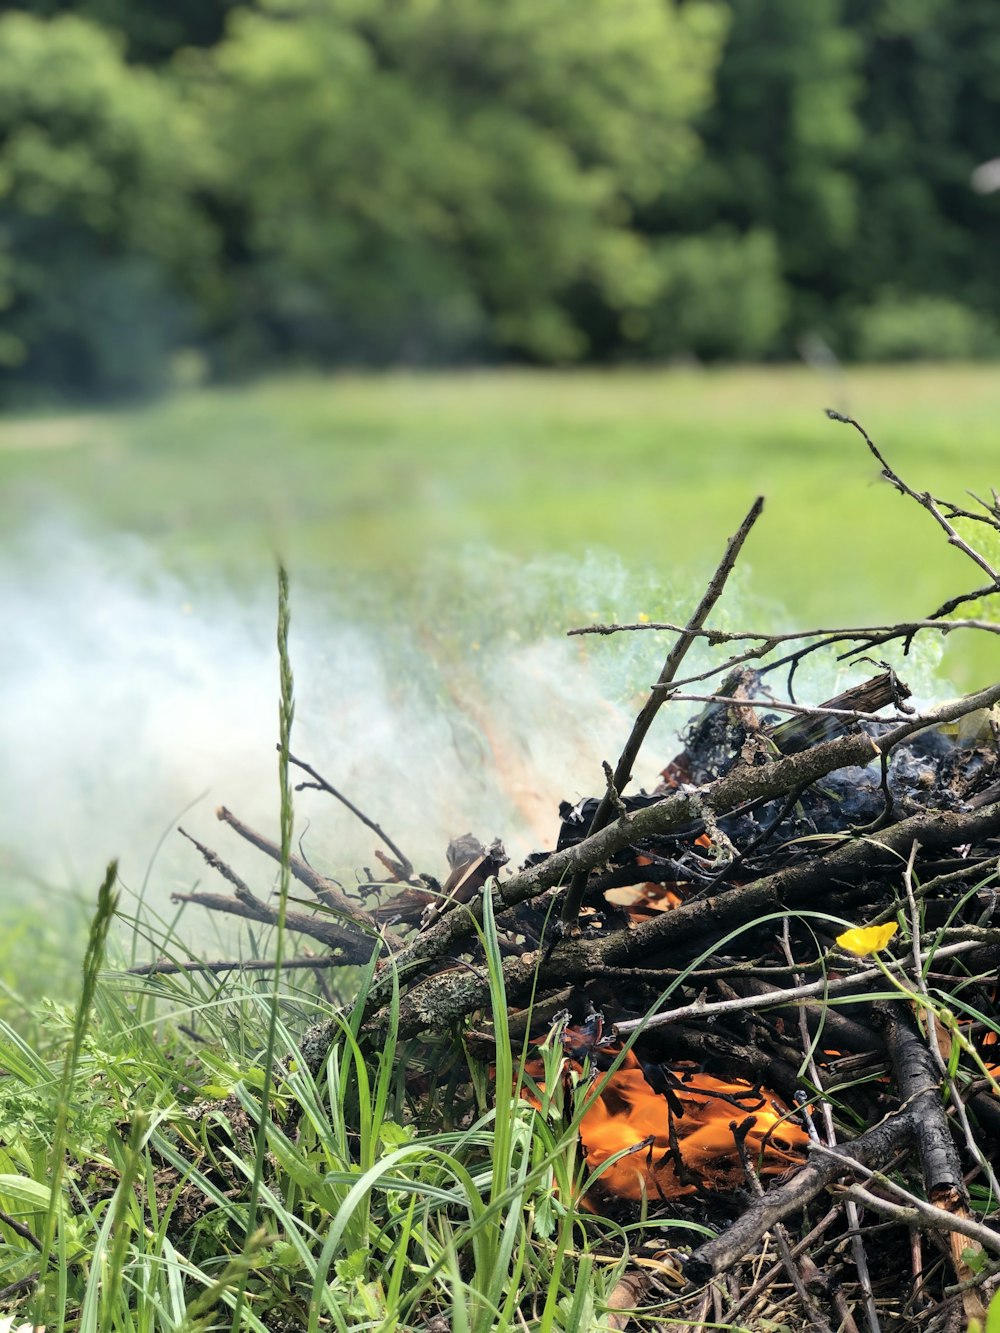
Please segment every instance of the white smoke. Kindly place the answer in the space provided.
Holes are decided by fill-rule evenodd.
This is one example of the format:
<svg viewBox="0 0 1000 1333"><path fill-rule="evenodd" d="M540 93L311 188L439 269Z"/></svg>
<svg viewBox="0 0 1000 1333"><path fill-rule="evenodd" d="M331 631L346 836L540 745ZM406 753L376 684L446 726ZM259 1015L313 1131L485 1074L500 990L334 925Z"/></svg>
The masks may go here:
<svg viewBox="0 0 1000 1333"><path fill-rule="evenodd" d="M274 866L213 818L220 803L273 839L277 833L277 661L273 578L248 588L168 572L139 538L92 536L61 518L37 527L9 545L0 563L5 642L0 653L0 887L12 894L29 882L92 892L108 859L118 855L125 884L165 912L171 892L200 886L226 891L174 828L179 822L233 865L263 897L274 883ZM291 652L297 692L292 749L380 824L420 868L443 877L448 839L463 833L504 840L515 864L530 850L554 845L560 803L602 790L601 760L615 761L643 693L660 669L665 641L645 633L567 640L565 629L591 620L684 619L697 596L693 582L681 590L630 574L608 555L524 564L478 549L455 568L420 571L405 609L365 587L342 585L337 592L293 571ZM308 790L296 797L296 834L316 867L350 884L357 868L375 865L376 836L327 795ZM637 769L635 786L650 785L676 750L676 733L697 704L659 718ZM838 670L828 662L803 672L804 697L819 700L865 672ZM740 618L725 607L748 605L739 574L712 623L734 628ZM911 684L933 691L932 662L924 660ZM701 644L687 658L684 671L696 671L711 659ZM774 623L773 612L746 613L752 621ZM199 914L188 912L186 934L195 936Z"/></svg>
<svg viewBox="0 0 1000 1333"><path fill-rule="evenodd" d="M163 911L172 891L226 887L206 870L194 849L173 831L177 822L218 851L265 897L273 881L273 866L213 818L220 803L266 835L276 837L278 801L276 753L278 682L273 581L239 589L167 572L141 539L89 535L63 520L51 520L9 545L0 564L6 640L0 660L0 868L11 893L24 880L91 891L110 856L119 856L123 882L137 892L148 877L148 899ZM388 607L373 616L371 595L333 594L293 575L291 652L297 694L293 749L381 825L420 868L442 876L448 839L471 830L486 841L501 836L515 861L534 848L553 845L560 801L601 790L600 761L615 758L628 729L632 695L659 670L653 642L565 639L564 628L590 616L635 618L643 596L613 560L555 562L519 569L498 556L477 553L464 586L443 594L433 570L403 623ZM308 790L296 797L296 832L314 865L349 882L358 866L373 865L377 838L327 795ZM641 777L650 780L670 755L652 751Z"/></svg>

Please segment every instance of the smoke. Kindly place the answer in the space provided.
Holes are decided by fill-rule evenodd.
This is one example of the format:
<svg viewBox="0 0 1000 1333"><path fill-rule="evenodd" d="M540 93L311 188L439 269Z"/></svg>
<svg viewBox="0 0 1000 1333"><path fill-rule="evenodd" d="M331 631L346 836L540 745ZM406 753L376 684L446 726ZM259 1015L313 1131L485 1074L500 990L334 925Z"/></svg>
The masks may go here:
<svg viewBox="0 0 1000 1333"><path fill-rule="evenodd" d="M153 550L138 538L95 536L59 517L10 542L0 564L5 643L0 659L0 872L8 894L26 885L91 889L110 856L119 856L124 884L166 913L170 892L221 886L175 829L178 823L219 852L264 897L274 883L274 867L213 818L220 803L270 837L277 830L277 663L273 580L238 586L164 568ZM415 571L410 594L293 574L291 651L297 701L292 748L385 829L420 869L443 876L448 839L471 830L485 842L502 837L515 863L531 850L554 845L560 799L574 800L602 789L601 761L616 759L644 690L659 671L663 640L642 634L566 639L565 629L591 620L677 619L692 605L697 589L631 573L606 554L523 563L477 547L454 564ZM376 837L326 794L306 790L296 797L296 832L311 863L349 885L360 867L375 866ZM636 785L649 785L675 752L677 731L697 705L657 721L636 774ZM843 685L844 675L826 663L803 674L808 697L820 698ZM739 573L713 623L725 627L736 619L724 606L750 603ZM695 671L708 662L708 649L698 646L684 664ZM921 665L917 687L933 689L931 662ZM198 913L188 913L185 933L196 937Z"/></svg>
<svg viewBox="0 0 1000 1333"><path fill-rule="evenodd" d="M120 857L123 882L165 911L171 892L213 883L193 848L172 831L178 822L221 854L265 897L274 869L213 817L221 803L273 838L277 824L277 664L273 581L238 587L164 569L152 549L136 537L94 536L59 517L9 543L0 566L6 642L0 660L0 739L6 759L0 779L0 868L9 893L25 882L88 890L112 855ZM515 860L555 838L558 802L600 789L600 760L615 757L627 731L632 697L657 671L653 643L566 640L563 629L592 616L634 618L652 592L610 560L557 561L520 568L499 555L476 551L455 567L425 569L403 614L381 589L326 585L293 572L291 653L297 691L293 749L386 829L420 868L442 875L447 840L470 829L486 841L500 835ZM358 867L374 864L375 836L326 794L306 790L297 797L296 832L315 866L349 883ZM642 777L651 780L668 755L652 751Z"/></svg>

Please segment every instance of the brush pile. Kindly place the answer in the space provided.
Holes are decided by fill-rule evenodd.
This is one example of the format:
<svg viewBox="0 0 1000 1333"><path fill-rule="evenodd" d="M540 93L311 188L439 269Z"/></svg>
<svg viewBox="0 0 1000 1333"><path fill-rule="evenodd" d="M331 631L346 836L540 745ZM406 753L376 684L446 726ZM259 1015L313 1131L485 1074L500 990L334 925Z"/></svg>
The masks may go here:
<svg viewBox="0 0 1000 1333"><path fill-rule="evenodd" d="M371 1031L384 1022L393 969L401 980L400 1034L456 1032L488 1061L498 1039L477 925L495 921L509 1009L506 1026L525 1061L520 1092L537 1100L557 1049L560 1077L587 1090L579 1138L587 1166L582 1207L629 1221L641 1205L662 1221L664 1258L637 1269L623 1298L638 1327L814 1328L820 1330L960 1329L982 1314L1000 1273L1000 1045L1000 901L1000 685L917 712L904 679L879 657L926 635L1000 632L990 619L958 618L958 609L1000 595L1000 574L966 533L1000 534L998 493L969 510L909 488L856 423L839 417L860 431L891 486L923 508L978 569L981 585L916 621L898 625L729 634L705 627L762 507L758 500L733 538L699 606L685 624L596 625L572 632L669 634L673 644L615 768L606 763L604 789L591 800L562 808L557 844L509 874L502 846L466 837L451 844L444 882L420 874L381 827L356 810L381 842L382 876L356 898L297 857L291 871L316 897L320 912L289 911L286 926L321 943L326 955L293 960L292 966L317 967L381 960L371 995ZM678 700L703 706L654 792L630 793L633 765L658 709ZM819 650L867 668L860 683L817 706L799 704L793 692L797 667ZM235 891L178 895L182 900L263 923L277 915L206 846L195 845ZM683 678L683 659L698 639L723 648L725 661ZM319 1068L334 1030L331 1025L310 1031L303 1052ZM220 819L273 858L279 848L222 809ZM310 785L351 804L306 763L291 757ZM714 1234L692 1248L677 1219L709 1226ZM226 961L195 966L221 971L237 965Z"/></svg>

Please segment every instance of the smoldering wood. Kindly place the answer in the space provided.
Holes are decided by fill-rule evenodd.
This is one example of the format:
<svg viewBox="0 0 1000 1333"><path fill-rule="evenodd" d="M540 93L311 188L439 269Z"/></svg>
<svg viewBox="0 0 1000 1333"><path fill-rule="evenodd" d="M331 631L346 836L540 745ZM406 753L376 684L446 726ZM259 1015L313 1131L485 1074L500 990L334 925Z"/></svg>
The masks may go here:
<svg viewBox="0 0 1000 1333"><path fill-rule="evenodd" d="M967 1206L968 1198L962 1168L940 1096L940 1075L930 1051L901 1004L881 1004L876 1011L883 1017L886 1042L893 1064L897 1085L904 1102L912 1107L915 1115L916 1137L926 1189L930 1199L951 1195Z"/></svg>
<svg viewBox="0 0 1000 1333"><path fill-rule="evenodd" d="M762 1238L775 1225L807 1205L836 1180L851 1173L853 1162L884 1165L912 1138L914 1131L914 1113L907 1111L892 1115L832 1153L828 1150L820 1152L811 1146L807 1163L785 1182L774 1186L760 1199L755 1201L726 1231L694 1249L686 1264L688 1275L699 1283L726 1271L755 1249Z"/></svg>
<svg viewBox="0 0 1000 1333"><path fill-rule="evenodd" d="M849 1229L836 1243L852 1247L869 1328L878 1330L878 1313L865 1259L858 1200L918 1229L948 1235L960 1287L965 1282L956 1235L969 1236L967 1181L993 1176L976 1138L1000 1140L1000 1100L970 1066L948 1082L951 1105L942 1099L942 1070L903 1003L876 999L890 984L908 987L919 1002L960 993L970 1012L995 1013L1000 941L995 883L1000 862L1000 726L980 728L974 740L946 739L940 728L997 707L1000 683L915 714L891 667L815 707L796 701L792 687L800 663L823 648L854 659L892 641L908 648L920 634L1000 633L989 620L943 620L971 597L1000 593L994 566L955 528L974 512L922 494L892 472L901 493L925 508L950 541L992 578L988 588L954 598L927 618L894 624L783 633L714 630L707 621L760 509L750 511L687 624L660 623L677 638L619 757L592 800L574 815L580 828L503 880L484 843L470 837L466 856L452 843L444 886L414 867L380 827L301 759L296 766L358 816L392 854L374 851L389 879L360 884L358 902L298 856L290 869L335 919L321 919L331 966L366 960L382 948L358 1040L377 1044L384 1033L393 986L399 988L398 1035L419 1045L461 1031L469 1048L492 1063L497 1039L489 1020L490 987L477 933L488 900L496 920L511 1039L517 1050L546 1030L565 1031L568 1014L603 1012L616 1042L631 1044L646 1083L678 1113L679 1069L698 1067L782 1097L788 1108L813 1098L823 1109L829 1157L816 1145L802 1166L746 1205L720 1234L694 1249L687 1275L713 1284L687 1306L686 1315L738 1318L749 1294L736 1268L782 1221L811 1236L820 1195L839 1190L826 1225ZM697 764L669 763L653 797L623 795L655 710L694 684L723 678L694 697L707 703L708 730L687 732ZM913 957L886 958L892 984L872 966L839 955L833 941L844 924L890 921L902 910L913 935ZM839 1328L855 1327L835 1269L790 1235L784 1261L807 1312L817 1292L837 1309ZM192 894L182 900L272 923L276 915L211 849L192 839L208 864L230 882L235 896ZM713 667L681 679L679 664L695 642L742 649ZM302 1059L319 1075L338 1024L333 1018L305 1034ZM933 1216L881 1184L898 1171L915 1180L920 1167ZM222 808L220 819L275 862L280 849ZM865 1133L834 1127L828 1096L840 1094ZM788 698L774 701L760 688L763 675L785 669ZM673 1120L669 1147L682 1183L700 1183L698 1171L686 1171ZM1000 533L1000 506L981 503L975 521ZM645 909L635 911L612 889L635 886ZM608 633L651 628L595 625L579 632ZM679 891L680 904L662 911L667 889ZM858 783L872 794L854 802L846 794ZM222 971L239 964L221 959L202 968ZM987 1223L987 1250L1000 1244Z"/></svg>
<svg viewBox="0 0 1000 1333"><path fill-rule="evenodd" d="M758 496L735 534L729 539L724 554L691 618L667 656L656 684L639 712L590 826L589 834L596 834L607 825L616 809L616 802L632 778L632 769L654 719L666 700L665 692L708 617L720 598L748 535L763 511L764 497ZM573 925L577 918L586 886L586 872L582 869L574 873L564 900L560 919L566 925Z"/></svg>
<svg viewBox="0 0 1000 1333"><path fill-rule="evenodd" d="M918 732L993 706L1000 700L1000 683L959 700L943 704L880 735L877 746L867 734L843 736L759 768L739 769L694 793L678 793L642 810L633 812L565 851L552 853L545 861L492 886L493 911L496 915L566 881L573 874L605 864L616 852L648 837L702 828L705 808L720 817L749 800L767 800L783 796L796 787L808 785L840 768L867 763L878 750L890 750ZM465 941L483 921L480 902L446 915L437 925L403 949L398 959L400 966L411 967L451 953Z"/></svg>

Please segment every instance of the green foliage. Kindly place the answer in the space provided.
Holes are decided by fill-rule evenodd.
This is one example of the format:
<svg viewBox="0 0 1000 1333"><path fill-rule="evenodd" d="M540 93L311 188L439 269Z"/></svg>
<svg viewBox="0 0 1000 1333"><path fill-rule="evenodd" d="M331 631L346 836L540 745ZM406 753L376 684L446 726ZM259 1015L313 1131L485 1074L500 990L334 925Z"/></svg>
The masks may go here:
<svg viewBox="0 0 1000 1333"><path fill-rule="evenodd" d="M221 37L227 12L233 7L237 0L172 0L168 5L159 0L19 0L17 8L48 18L67 12L72 12L105 28L120 32L126 40L130 60L156 62L168 58L180 47L191 45L212 45Z"/></svg>
<svg viewBox="0 0 1000 1333"><path fill-rule="evenodd" d="M201 289L202 272L212 253L212 233L193 202L204 160L200 126L165 82L150 71L125 65L117 40L82 18L68 15L48 23L16 11L0 17L0 63L5 71L0 92L0 309L3 313L0 360L8 379L62 386L72 391L135 392L163 382L168 351L195 317L191 303Z"/></svg>
<svg viewBox="0 0 1000 1333"><path fill-rule="evenodd" d="M988 0L953 5L941 0L902 3L898 0L848 0L845 17L860 36L863 53L863 90L858 109L866 129L856 157L857 179L865 201L855 245L841 281L867 303L873 291L890 282L899 293L944 297L995 318L1000 287L1000 260L995 243L997 195L979 195L970 187L973 168L1000 153L996 129L996 90L1000 73L1000 11Z"/></svg>
<svg viewBox="0 0 1000 1333"><path fill-rule="evenodd" d="M857 353L862 359L875 361L940 360L972 360L994 356L1000 348L996 327L982 314L946 297L901 295L891 291L857 313L855 339Z"/></svg>
<svg viewBox="0 0 1000 1333"><path fill-rule="evenodd" d="M624 332L634 338L637 348L657 358L694 354L708 358L753 359L767 355L777 340L787 315L787 290L780 274L778 249L771 233L756 229L743 236L721 227L702 235L659 241L654 250L661 287L650 311L628 314L623 322Z"/></svg>
<svg viewBox="0 0 1000 1333"><path fill-rule="evenodd" d="M836 270L856 240L860 202L850 168L863 132L856 110L861 50L857 38L844 26L841 0L817 0L805 5L796 0L745 0L731 6L731 25L717 74L715 98L701 125L706 145L706 161L693 172L682 210L671 209L665 220L675 226L700 230L722 221L742 231L761 227L777 241L781 274L794 301L792 328L809 320L823 299L836 289ZM772 335L771 349L783 344Z"/></svg>
<svg viewBox="0 0 1000 1333"><path fill-rule="evenodd" d="M654 274L645 248L630 225L633 206L676 182L697 151L689 120L708 100L710 70L722 27L717 6L644 0L609 6L602 0L559 0L543 7L527 0L500 5L468 0L399 5L323 0L316 4L277 3L236 13L225 42L184 62L188 82L227 166L231 206L240 221L253 283L239 284L240 314L269 329L276 350L307 346L318 356L436 356L474 346L514 349L545 359L573 358L586 351L586 338L566 307L570 294L585 286L613 309L654 294Z"/></svg>
<svg viewBox="0 0 1000 1333"><path fill-rule="evenodd" d="M996 197L972 190L972 169L997 154L995 90L1000 79L1000 11L991 0L809 0L374 0L178 0L27 0L0 16L0 397L57 389L72 395L138 393L209 372L236 374L274 364L438 363L511 357L549 363L631 357L769 358L792 355L818 334L841 355L864 358L993 355L1000 284Z"/></svg>

